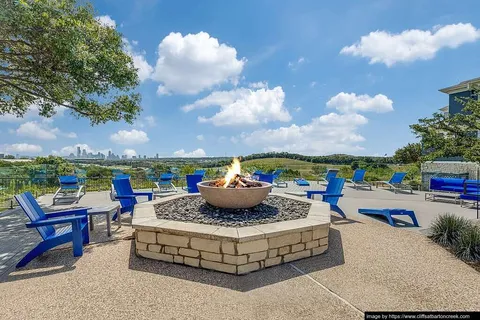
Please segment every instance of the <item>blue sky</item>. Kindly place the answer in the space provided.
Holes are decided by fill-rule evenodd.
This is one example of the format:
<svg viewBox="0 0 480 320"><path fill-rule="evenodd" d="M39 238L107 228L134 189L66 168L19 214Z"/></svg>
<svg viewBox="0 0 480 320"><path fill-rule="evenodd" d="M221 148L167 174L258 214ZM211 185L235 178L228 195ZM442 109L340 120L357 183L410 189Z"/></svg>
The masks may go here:
<svg viewBox="0 0 480 320"><path fill-rule="evenodd" d="M103 0L93 2L100 22L117 29L125 37L125 50L132 55L142 81L138 89L142 96L143 111L135 125L112 123L91 127L86 119L77 120L65 110L60 110L56 116L46 121L39 118L34 107L23 120L0 115L0 152L27 154L51 154L68 155L78 145L92 152L112 150L115 154L175 156L216 156L246 154L267 151L286 151L312 155L343 153L362 155L391 155L397 148L415 140L408 127L419 118L428 116L448 103L448 96L437 90L479 76L480 48L480 2L463 0L461 6L453 1L434 0L376 1L272 1L268 0L220 1Z"/></svg>

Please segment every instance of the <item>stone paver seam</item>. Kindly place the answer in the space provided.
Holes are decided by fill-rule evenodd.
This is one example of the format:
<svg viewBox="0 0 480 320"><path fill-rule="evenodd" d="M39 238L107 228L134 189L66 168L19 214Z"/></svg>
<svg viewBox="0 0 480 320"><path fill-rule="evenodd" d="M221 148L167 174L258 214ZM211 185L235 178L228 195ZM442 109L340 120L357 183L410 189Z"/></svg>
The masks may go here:
<svg viewBox="0 0 480 320"><path fill-rule="evenodd" d="M363 317L364 317L364 312L359 309L351 303L334 292L327 287L322 284L318 281L316 280L308 274L291 263L289 263L290 266L298 272L328 292L340 300L351 308L357 312Z"/></svg>

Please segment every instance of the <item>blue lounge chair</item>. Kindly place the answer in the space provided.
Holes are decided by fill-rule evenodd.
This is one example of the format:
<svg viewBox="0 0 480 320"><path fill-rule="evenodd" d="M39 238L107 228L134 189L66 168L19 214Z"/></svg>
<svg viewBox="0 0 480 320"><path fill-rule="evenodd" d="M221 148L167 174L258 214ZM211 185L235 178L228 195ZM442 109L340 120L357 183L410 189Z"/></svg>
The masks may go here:
<svg viewBox="0 0 480 320"><path fill-rule="evenodd" d="M30 192L26 192L15 196L15 198L23 210L29 218L31 222L26 224L26 228L36 228L43 240L20 260L16 266L18 268L27 265L31 260L52 248L65 243L73 242L73 253L75 257L83 255L83 244L89 244L89 239L87 213L87 208L72 209L70 210L45 213L38 204ZM54 229L53 225L63 224L64 226Z"/></svg>
<svg viewBox="0 0 480 320"><path fill-rule="evenodd" d="M395 172L389 181L381 181L382 184L384 184L388 185L390 190L393 190L395 194L399 191L407 190L411 193L413 193L413 191L410 185L404 184L403 181L407 173L405 172Z"/></svg>
<svg viewBox="0 0 480 320"><path fill-rule="evenodd" d="M206 173L206 170L200 169L196 169L193 174L196 175L202 175L200 176L204 177Z"/></svg>
<svg viewBox="0 0 480 320"><path fill-rule="evenodd" d="M395 215L404 215L409 216L412 220L413 224L417 227L419 227L419 225L415 215L414 211L405 209L398 208L390 209L376 209L360 208L362 209L358 209L358 213L368 215L380 215L385 216L391 226L394 226L394 222L392 216Z"/></svg>
<svg viewBox="0 0 480 320"><path fill-rule="evenodd" d="M59 176L58 178L60 186L55 193L53 197L53 205L55 205L57 200L70 199L74 199L77 204L81 197L85 194L84 187L80 182L77 176L71 175L73 176Z"/></svg>
<svg viewBox="0 0 480 320"><path fill-rule="evenodd" d="M114 179L130 179L130 175L122 173L120 173L116 175L115 174ZM110 197L112 201L115 201L116 199L116 195L117 195L112 181L111 188Z"/></svg>
<svg viewBox="0 0 480 320"><path fill-rule="evenodd" d="M345 182L345 178L331 178L327 186L326 190L322 191L312 190L306 191L307 195L307 198L312 199L314 195L318 194L322 196L322 201L330 204L330 209L340 214L343 218L347 218L345 214L338 206L339 197L343 197L342 190Z"/></svg>
<svg viewBox="0 0 480 320"><path fill-rule="evenodd" d="M324 176L322 178L321 176L319 181L323 181L324 183L328 183L331 179L336 178L336 176L339 171L339 169L328 169Z"/></svg>
<svg viewBox="0 0 480 320"><path fill-rule="evenodd" d="M303 178L295 178L293 182L299 186L310 186L310 183L306 180Z"/></svg>
<svg viewBox="0 0 480 320"><path fill-rule="evenodd" d="M186 177L186 181L187 185L186 190L188 193L197 193L199 192L198 188L197 183L201 182L203 178L203 175L197 174L187 174Z"/></svg>
<svg viewBox="0 0 480 320"><path fill-rule="evenodd" d="M352 179L349 179L345 181L351 182L354 186L354 188L358 190L358 188L370 188L368 189L372 190L372 188L370 184L364 180L365 174L366 174L366 170L362 169L356 169L354 172Z"/></svg>
<svg viewBox="0 0 480 320"><path fill-rule="evenodd" d="M173 182L175 175L174 173L165 173L161 174L159 179L155 184L158 189L160 193L163 192L170 192L172 191L177 192L177 190Z"/></svg>
<svg viewBox="0 0 480 320"><path fill-rule="evenodd" d="M282 184L285 188L288 187L288 183L287 182L280 179L280 175L285 171L281 169L278 169L273 172L273 183L276 187L280 187Z"/></svg>
<svg viewBox="0 0 480 320"><path fill-rule="evenodd" d="M273 184L274 176L273 174L269 174L261 173L257 175L258 177L258 181L265 182L272 184Z"/></svg>
<svg viewBox="0 0 480 320"><path fill-rule="evenodd" d="M134 192L130 183L130 179L113 179L112 181L116 194L115 199L120 201L121 208L120 213L130 212L130 215L133 216L134 212L134 207L137 202L136 197L141 196L146 196L149 201L153 200L153 192ZM116 220L117 214L112 217L112 220Z"/></svg>

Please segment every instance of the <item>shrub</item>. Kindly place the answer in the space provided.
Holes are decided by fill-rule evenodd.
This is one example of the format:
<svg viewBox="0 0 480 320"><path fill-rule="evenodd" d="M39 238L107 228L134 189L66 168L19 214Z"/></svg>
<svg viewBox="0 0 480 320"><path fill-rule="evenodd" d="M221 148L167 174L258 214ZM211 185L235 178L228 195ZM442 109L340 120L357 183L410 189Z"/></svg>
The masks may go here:
<svg viewBox="0 0 480 320"><path fill-rule="evenodd" d="M459 239L457 243L454 248L454 251L457 257L463 260L467 261L480 262L480 227L472 225L464 230L461 234Z"/></svg>
<svg viewBox="0 0 480 320"><path fill-rule="evenodd" d="M431 226L432 233L431 238L434 242L438 243L444 246L455 246L459 240L463 232L470 226L470 222L466 218L454 215L454 214L447 213L438 216L434 221Z"/></svg>

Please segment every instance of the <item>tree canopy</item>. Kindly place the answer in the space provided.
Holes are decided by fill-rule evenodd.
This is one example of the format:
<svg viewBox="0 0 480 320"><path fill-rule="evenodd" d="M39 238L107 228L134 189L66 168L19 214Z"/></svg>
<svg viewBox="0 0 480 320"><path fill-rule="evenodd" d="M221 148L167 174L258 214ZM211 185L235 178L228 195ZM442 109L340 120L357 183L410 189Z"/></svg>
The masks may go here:
<svg viewBox="0 0 480 320"><path fill-rule="evenodd" d="M441 157L461 157L469 161L480 162L480 140L477 135L480 130L480 101L475 98L457 98L457 101L463 105L462 112L454 115L446 115L442 113L436 113L430 118L419 119L419 123L410 126L413 132L421 139L425 155L423 157L430 160Z"/></svg>
<svg viewBox="0 0 480 320"><path fill-rule="evenodd" d="M422 147L421 143L408 143L407 145L403 147L396 150L394 156L394 158L395 162L405 164L415 163L420 161L421 160L422 152Z"/></svg>
<svg viewBox="0 0 480 320"><path fill-rule="evenodd" d="M124 120L131 124L140 110L140 94L132 92L138 84L138 76L131 57L125 52L121 34L111 27L102 24L95 19L93 7L89 4L77 4L75 0L3 0L0 12L0 115L11 114L21 117L33 106L37 107L41 116L49 117L53 115L57 106L62 106L71 110L73 115L90 119L91 124L95 124Z"/></svg>

